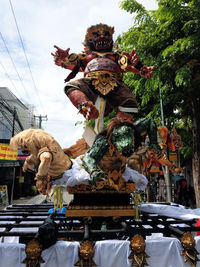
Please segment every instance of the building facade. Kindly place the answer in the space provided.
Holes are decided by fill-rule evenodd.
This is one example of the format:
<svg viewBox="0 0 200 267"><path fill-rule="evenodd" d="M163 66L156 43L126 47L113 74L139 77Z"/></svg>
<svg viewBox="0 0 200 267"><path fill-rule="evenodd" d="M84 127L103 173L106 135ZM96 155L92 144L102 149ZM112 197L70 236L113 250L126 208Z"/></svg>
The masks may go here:
<svg viewBox="0 0 200 267"><path fill-rule="evenodd" d="M38 124L36 124L34 117L33 111L33 107L29 104L25 104L20 101L8 88L4 87L0 87L0 139L3 139L8 140L14 135L25 129L32 128L38 128Z"/></svg>
<svg viewBox="0 0 200 267"><path fill-rule="evenodd" d="M24 174L22 171L22 167L25 157L23 157L23 161L18 155L18 160L13 160L4 156L4 150L9 146L10 138L20 132L26 129L31 128L39 128L38 122L36 123L34 115L34 109L32 105L22 103L8 88L4 87L0 87L0 141L2 153L0 153L0 186L2 185L7 187L8 197L8 202L11 203L14 198L30 195L31 187L34 182L34 174Z"/></svg>

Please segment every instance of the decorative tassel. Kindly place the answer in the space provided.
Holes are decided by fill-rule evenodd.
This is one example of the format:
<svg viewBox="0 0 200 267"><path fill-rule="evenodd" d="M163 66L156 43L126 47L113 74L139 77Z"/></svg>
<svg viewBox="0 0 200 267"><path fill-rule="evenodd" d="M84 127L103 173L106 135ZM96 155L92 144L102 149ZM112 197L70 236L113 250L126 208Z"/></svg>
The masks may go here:
<svg viewBox="0 0 200 267"><path fill-rule="evenodd" d="M139 192L135 192L133 196L133 199L135 207L135 213L136 211L135 215L135 219L137 220L140 220L139 209L138 207L141 202L143 201L141 196Z"/></svg>
<svg viewBox="0 0 200 267"><path fill-rule="evenodd" d="M58 211L59 208L61 212L62 209L63 207L63 186L55 186L53 190L54 198L54 210L57 211Z"/></svg>

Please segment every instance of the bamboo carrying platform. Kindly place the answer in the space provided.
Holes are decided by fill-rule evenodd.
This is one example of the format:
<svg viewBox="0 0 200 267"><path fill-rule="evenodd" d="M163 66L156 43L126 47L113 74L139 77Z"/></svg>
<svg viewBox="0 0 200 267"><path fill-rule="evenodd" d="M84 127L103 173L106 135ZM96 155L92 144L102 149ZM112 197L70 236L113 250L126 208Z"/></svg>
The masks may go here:
<svg viewBox="0 0 200 267"><path fill-rule="evenodd" d="M74 195L74 199L70 203L66 211L66 217L102 217L104 216L109 217L122 217L135 216L135 210L133 205L131 202L131 193L135 192L135 183L125 183L123 187L118 191L110 187L106 183L100 182L97 186L79 185L72 187L67 187L67 190L69 193Z"/></svg>

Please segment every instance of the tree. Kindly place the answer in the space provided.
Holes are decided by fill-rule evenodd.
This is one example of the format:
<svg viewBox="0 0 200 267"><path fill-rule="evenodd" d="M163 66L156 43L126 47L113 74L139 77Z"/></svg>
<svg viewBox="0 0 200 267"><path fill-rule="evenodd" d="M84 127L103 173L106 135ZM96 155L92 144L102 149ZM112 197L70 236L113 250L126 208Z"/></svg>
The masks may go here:
<svg viewBox="0 0 200 267"><path fill-rule="evenodd" d="M126 74L125 78L125 82L131 87L138 101L140 110L142 114L153 118L160 124L160 99L159 90L161 91L163 102L165 118L167 118L167 127L178 125L182 128L181 132L187 137L192 133L192 156L193 176L197 207L200 207L200 54L199 50L200 46L200 0L158 0L158 9L153 11L148 11L140 4L135 0L125 0L121 2L121 8L132 14L136 14L134 24L128 31L118 38L121 49L130 51L135 46L142 62L148 65L154 65L155 69L154 74L151 80L147 80L135 74ZM183 149L184 153L189 151L190 141L188 140L187 148Z"/></svg>

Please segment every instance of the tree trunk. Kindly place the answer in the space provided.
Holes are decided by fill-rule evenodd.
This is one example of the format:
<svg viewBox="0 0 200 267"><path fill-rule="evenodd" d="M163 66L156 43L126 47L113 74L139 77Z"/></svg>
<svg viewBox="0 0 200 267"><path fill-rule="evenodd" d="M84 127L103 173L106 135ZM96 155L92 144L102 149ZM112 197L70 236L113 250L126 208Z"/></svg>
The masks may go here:
<svg viewBox="0 0 200 267"><path fill-rule="evenodd" d="M193 98L192 101L193 122L193 151L192 168L193 176L194 186L196 201L196 207L199 208L200 208L200 99L198 98Z"/></svg>

